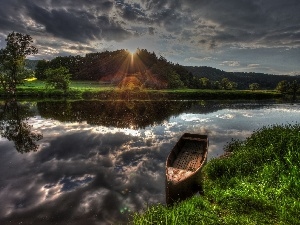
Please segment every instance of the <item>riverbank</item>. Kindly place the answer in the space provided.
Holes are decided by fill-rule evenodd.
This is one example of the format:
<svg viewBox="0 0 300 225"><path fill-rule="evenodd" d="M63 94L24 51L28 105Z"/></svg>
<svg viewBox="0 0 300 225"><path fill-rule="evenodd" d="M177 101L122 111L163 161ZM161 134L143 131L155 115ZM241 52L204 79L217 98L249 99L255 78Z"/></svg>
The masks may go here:
<svg viewBox="0 0 300 225"><path fill-rule="evenodd" d="M244 141L234 141L225 146L226 150L232 152L230 156L211 160L204 168L203 172L204 176L203 186L204 192L204 196L196 196L169 208L162 205L153 206L149 208L141 214L135 214L133 220L133 224L300 224L300 204L298 200L300 197L300 176L299 172L300 166L299 162L300 154L299 150L300 146L300 124L294 125L265 127L256 131L248 138Z"/></svg>
<svg viewBox="0 0 300 225"><path fill-rule="evenodd" d="M101 84L97 82L90 82L86 81L76 82L71 82L70 89L66 91L45 88L45 84L41 81L35 81L31 82L27 82L23 85L18 87L15 97L18 98L28 98L37 99L50 98L87 99L116 100L152 100L156 99L165 100L191 100L214 99L273 99L280 98L283 96L275 91L259 90L255 91L245 90L213 90L191 89L154 90L148 89L136 89L132 90L126 89L121 89L117 87L106 84ZM9 96L2 90L0 90L0 98L6 98Z"/></svg>

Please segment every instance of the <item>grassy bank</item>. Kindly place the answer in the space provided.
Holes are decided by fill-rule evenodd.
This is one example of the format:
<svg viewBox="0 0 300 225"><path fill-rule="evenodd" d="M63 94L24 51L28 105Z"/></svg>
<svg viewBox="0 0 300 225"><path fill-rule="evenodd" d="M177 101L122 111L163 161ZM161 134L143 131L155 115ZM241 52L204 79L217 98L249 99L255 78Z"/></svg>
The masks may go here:
<svg viewBox="0 0 300 225"><path fill-rule="evenodd" d="M184 100L215 99L265 99L280 98L281 95L273 91L263 91L265 90L258 91L236 90L207 90L191 89L157 90L138 89L136 90L123 90L111 85L90 81L72 81L69 90L65 92L61 90L49 89L45 89L45 83L41 81L35 80L34 81L26 82L22 85L18 87L16 95L17 98L61 98L84 99L119 99L123 100L148 99ZM7 97L7 95L0 88L0 97Z"/></svg>
<svg viewBox="0 0 300 225"><path fill-rule="evenodd" d="M204 167L204 196L196 196L173 207L167 208L161 205L151 207L142 214L135 214L133 224L300 224L300 171L300 124L291 126L279 126L265 127L253 133L252 136L243 141L234 141L226 146L227 150L232 152L231 156L212 160Z"/></svg>

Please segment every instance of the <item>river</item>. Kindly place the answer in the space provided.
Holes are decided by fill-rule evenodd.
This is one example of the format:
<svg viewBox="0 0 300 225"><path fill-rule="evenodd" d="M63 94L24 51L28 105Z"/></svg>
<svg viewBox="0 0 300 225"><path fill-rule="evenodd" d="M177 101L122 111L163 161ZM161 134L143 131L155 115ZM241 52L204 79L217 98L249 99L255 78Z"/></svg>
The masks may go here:
<svg viewBox="0 0 300 225"><path fill-rule="evenodd" d="M300 121L300 104L265 101L103 101L59 101L19 102L11 101L0 101L0 224L107 224L126 223L130 217L131 213L140 211L153 204L165 204L165 162L167 155L181 135L185 132L207 134L210 142L208 158L212 159L223 154L223 147L233 139L245 140L253 131L274 124L293 124Z"/></svg>

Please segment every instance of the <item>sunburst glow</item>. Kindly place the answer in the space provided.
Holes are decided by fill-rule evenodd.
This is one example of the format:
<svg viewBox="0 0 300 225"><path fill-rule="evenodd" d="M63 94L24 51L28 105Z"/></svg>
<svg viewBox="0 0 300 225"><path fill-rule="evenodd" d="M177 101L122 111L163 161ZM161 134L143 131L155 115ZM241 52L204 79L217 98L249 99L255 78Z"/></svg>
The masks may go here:
<svg viewBox="0 0 300 225"><path fill-rule="evenodd" d="M151 72L149 68L144 64L143 60L142 51L144 50L137 49L134 51L127 50L128 54L124 61L119 69L118 74L117 76L119 81L118 86L120 89L125 90L140 90L144 88L146 83L156 84L161 82L157 80L157 79Z"/></svg>

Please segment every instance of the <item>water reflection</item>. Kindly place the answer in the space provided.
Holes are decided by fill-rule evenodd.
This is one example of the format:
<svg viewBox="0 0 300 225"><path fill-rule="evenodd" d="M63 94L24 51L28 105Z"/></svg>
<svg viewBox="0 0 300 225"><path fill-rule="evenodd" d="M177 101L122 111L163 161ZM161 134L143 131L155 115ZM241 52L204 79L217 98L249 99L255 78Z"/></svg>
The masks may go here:
<svg viewBox="0 0 300 225"><path fill-rule="evenodd" d="M45 118L51 118L66 122L80 122L85 121L89 124L96 125L109 126L121 128L130 128L135 129L144 128L147 126L158 124L171 117L178 114L191 107L192 102L152 101L78 101L70 102L64 101L66 102L39 102L37 106L41 115Z"/></svg>
<svg viewBox="0 0 300 225"><path fill-rule="evenodd" d="M43 134L43 139L37 142L40 146L37 151L26 154L20 154L13 145L3 135L0 139L1 156L0 161L0 224L68 224L116 224L123 222L127 222L131 212L142 210L148 204L165 203L164 188L165 182L165 160L170 150L181 135L185 132L208 134L210 139L209 158L215 157L222 154L223 145L232 138L242 139L250 135L252 131L264 125L276 122L283 123L300 119L300 105L279 105L255 103L206 102L132 102L78 101L68 102L61 102L45 102L16 104L26 113L19 117L21 121L33 125L34 129ZM5 103L1 103L1 121L8 123L10 119L10 110L5 109Z"/></svg>
<svg viewBox="0 0 300 225"><path fill-rule="evenodd" d="M62 101L50 102L38 102L37 105L40 115L45 118L50 118L64 122L81 122L85 121L89 124L121 128L142 129L148 126L152 126L156 124L160 124L167 120L184 112L207 114L225 108L241 108L245 109L249 108L262 107L265 105L270 104L270 102L264 104L261 102L258 104L251 104L242 102L241 104L237 104L237 102L223 101L220 105L220 101L72 101Z"/></svg>
<svg viewBox="0 0 300 225"><path fill-rule="evenodd" d="M38 132L32 131L32 127L27 121L29 117L33 116L30 105L26 104L20 104L12 99L13 100L8 100L0 104L0 135L5 138L9 140L14 142L16 150L22 153L33 151L35 151L39 148L36 142L42 139L42 134Z"/></svg>

